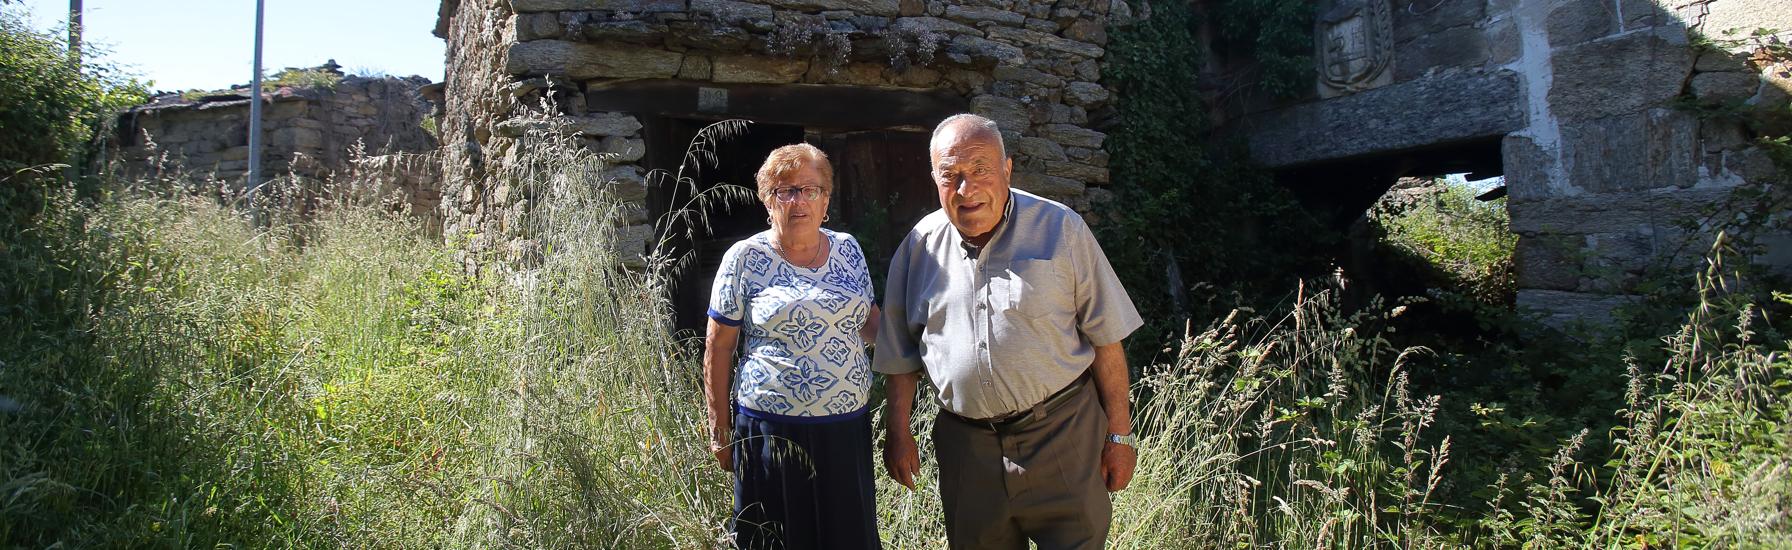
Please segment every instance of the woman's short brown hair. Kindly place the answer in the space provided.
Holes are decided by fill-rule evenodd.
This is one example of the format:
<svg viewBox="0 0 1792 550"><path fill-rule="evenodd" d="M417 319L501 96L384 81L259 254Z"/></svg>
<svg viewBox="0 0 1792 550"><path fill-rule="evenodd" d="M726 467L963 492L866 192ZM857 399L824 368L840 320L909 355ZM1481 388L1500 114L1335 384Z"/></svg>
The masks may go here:
<svg viewBox="0 0 1792 550"><path fill-rule="evenodd" d="M819 171L824 183L824 194L832 196L834 174L828 156L818 148L806 143L798 143L777 148L770 153L755 175L758 195L762 201L769 197L774 187L800 170L805 166L812 165Z"/></svg>

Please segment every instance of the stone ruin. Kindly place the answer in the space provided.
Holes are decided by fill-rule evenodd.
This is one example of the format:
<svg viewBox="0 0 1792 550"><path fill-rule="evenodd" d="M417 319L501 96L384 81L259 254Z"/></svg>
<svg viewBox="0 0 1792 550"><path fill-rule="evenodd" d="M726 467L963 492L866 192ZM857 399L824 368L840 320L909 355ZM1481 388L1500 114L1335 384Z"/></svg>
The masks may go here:
<svg viewBox="0 0 1792 550"><path fill-rule="evenodd" d="M1334 206L1341 221L1353 217L1402 177L1467 173L1470 180L1503 175L1511 226L1519 236L1516 263L1519 307L1539 311L1558 327L1576 321L1606 322L1615 307L1634 300L1634 287L1649 270L1698 262L1711 234L1688 234L1680 222L1700 215L1746 184L1762 184L1782 177L1738 120L1702 119L1681 105L1692 100L1787 108L1791 68L1750 65L1748 49L1694 48L1692 36L1722 39L1729 30L1792 29L1792 0L1675 0L1663 3L1642 0L1327 0L1317 3L1314 89L1292 101L1241 100L1228 106L1226 130L1247 140L1256 160L1277 171L1282 182ZM1770 252L1754 261L1792 268L1792 235L1763 235Z"/></svg>
<svg viewBox="0 0 1792 550"><path fill-rule="evenodd" d="M443 0L435 33L448 41L448 66L443 127L444 213L447 232L466 237L468 269L477 269L476 257L525 258L531 247L515 223L527 207L526 194L491 176L522 149L528 114L556 117L592 150L614 154L613 188L640 208L625 224L625 251L638 256L665 230L652 220L688 195L644 182L648 170L676 168L691 137L707 122L738 117L758 121L741 146L724 146L725 166L709 167L698 185L751 184L751 170L771 147L797 141L815 143L836 159L841 185L834 225L849 229L876 224L901 228L935 206L926 182L925 131L947 114L968 110L996 119L1007 132L1019 186L1085 210L1111 196L1104 135L1113 94L1101 77L1109 27L1134 20L1129 3L1116 0L764 0ZM1672 222L1720 201L1740 186L1779 177L1738 123L1704 120L1674 105L1689 98L1785 104L1786 76L1748 63L1735 52L1695 53L1688 36L1731 28L1792 28L1792 0L1323 0L1316 3L1313 89L1301 97L1277 101L1242 93L1212 115L1282 182L1331 209L1347 225L1400 178L1465 173L1471 178L1504 176L1513 230L1519 232L1519 303L1556 321L1602 320L1627 300L1646 267L1682 251L1689 236ZM689 271L678 309L700 311L700 291L726 243L764 227L763 215L748 207L681 248L705 258ZM1231 71L1237 60L1189 59L1190 71ZM1773 253L1759 261L1787 263L1792 241L1779 237Z"/></svg>
<svg viewBox="0 0 1792 550"><path fill-rule="evenodd" d="M338 79L333 86L282 86L264 94L262 182L290 175L318 182L343 177L369 178L399 191L411 212L425 219L427 226L440 229L440 180L436 138L422 125L434 109L422 94L431 84L425 77L376 77L344 76L333 62L308 70ZM234 190L242 187L248 171L248 124L250 105L248 86L204 95L170 93L158 95L150 103L121 113L114 148L125 177L134 178L171 176L198 181L215 181Z"/></svg>
<svg viewBox="0 0 1792 550"><path fill-rule="evenodd" d="M1104 133L1096 129L1109 111L1111 93L1100 84L1108 23L1131 17L1121 0L959 2L912 0L444 0L436 33L448 44L447 114L443 123L446 233L466 237L470 270L482 254L516 261L533 253L517 223L528 203L526 193L491 175L525 149L526 115L547 109L594 150L614 154L611 174L617 195L638 205L623 231L625 252L638 264L649 242L678 229L652 223L689 194L670 185L646 185L649 170L676 170L693 135L710 122L738 117L755 121L743 136L718 145L724 166L706 167L696 184L701 190L728 183L753 187L752 172L772 147L802 141L813 143L834 157L841 185L831 226L859 233L873 254L886 253L911 223L938 206L927 179L926 143L932 126L949 114L973 110L999 121L1016 159L1015 185L1084 209L1110 196ZM697 239L674 243L674 253L694 252L698 259L680 283L678 311L696 311L722 253L731 242L766 227L763 208L755 203L713 213Z"/></svg>

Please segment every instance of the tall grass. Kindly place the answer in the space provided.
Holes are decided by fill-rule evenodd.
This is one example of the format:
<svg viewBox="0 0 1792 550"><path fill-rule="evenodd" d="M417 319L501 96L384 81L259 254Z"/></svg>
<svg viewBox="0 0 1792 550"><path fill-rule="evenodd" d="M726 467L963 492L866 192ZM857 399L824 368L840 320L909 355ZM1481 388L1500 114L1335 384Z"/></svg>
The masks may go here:
<svg viewBox="0 0 1792 550"><path fill-rule="evenodd" d="M10 238L1 268L21 300L0 338L0 537L7 545L88 547L203 546L707 548L726 545L729 482L706 452L697 361L688 343L671 340L661 278L622 267L616 228L626 212L609 195L600 160L551 132L536 134L500 177L531 198L535 212L509 235L530 246L518 263L469 276L452 248L424 236L420 224L344 188L326 193L273 192L319 200L308 220L273 216L258 224L242 210L163 185L137 185L94 205L57 194L46 222ZM1135 387L1141 463L1131 488L1116 495L1113 548L1299 547L1501 547L1782 546L1790 544L1788 362L1783 344L1758 334L1763 310L1740 302L1716 268L1702 279L1707 299L1663 345L1673 359L1662 365L1629 365L1633 383L1628 406L1619 433L1616 456L1581 456L1579 437L1565 440L1544 469L1510 471L1482 507L1445 507L1433 497L1452 483L1450 434L1435 433L1439 398L1412 394L1407 376L1427 364L1428 350L1395 348L1381 333L1404 308L1377 302L1358 312L1342 311L1327 284L1308 288L1286 316L1243 312L1185 336L1172 363L1149 366ZM889 548L937 548L944 542L929 432L935 401L925 394L915 422L925 460L916 492L879 479L879 527Z"/></svg>
<svg viewBox="0 0 1792 550"><path fill-rule="evenodd" d="M1118 495L1115 523L1122 548L1257 546L1367 547L1389 542L1401 546L1438 546L1447 541L1427 520L1449 456L1449 438L1432 443L1423 438L1439 406L1438 397L1413 397L1407 383L1408 360L1424 349L1396 350L1369 328L1405 310L1342 314L1330 290L1300 297L1290 315L1274 322L1235 313L1222 322L1184 338L1175 364L1152 367L1135 388L1146 400L1136 416L1143 438L1139 471L1131 488Z"/></svg>

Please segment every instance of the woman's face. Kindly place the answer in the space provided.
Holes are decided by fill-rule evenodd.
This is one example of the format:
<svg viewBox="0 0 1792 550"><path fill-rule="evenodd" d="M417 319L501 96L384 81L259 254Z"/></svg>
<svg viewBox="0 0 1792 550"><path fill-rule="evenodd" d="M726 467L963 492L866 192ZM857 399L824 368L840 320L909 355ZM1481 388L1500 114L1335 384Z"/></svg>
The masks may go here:
<svg viewBox="0 0 1792 550"><path fill-rule="evenodd" d="M819 229L828 210L830 189L819 170L810 163L805 163L802 167L771 188L771 192L763 199L770 213L773 226L783 233Z"/></svg>

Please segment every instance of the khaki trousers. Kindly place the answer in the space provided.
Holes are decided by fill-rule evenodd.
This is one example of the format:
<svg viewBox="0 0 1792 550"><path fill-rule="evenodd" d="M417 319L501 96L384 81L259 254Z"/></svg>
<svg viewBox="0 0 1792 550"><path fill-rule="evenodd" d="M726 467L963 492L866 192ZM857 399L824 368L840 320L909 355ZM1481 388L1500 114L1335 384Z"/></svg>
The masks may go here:
<svg viewBox="0 0 1792 550"><path fill-rule="evenodd" d="M1112 503L1099 469L1107 422L1093 383L1085 383L1057 407L1019 426L993 426L942 413L932 430L940 472L939 485L951 549L1026 549L1029 538L1043 550L1102 548L1109 530Z"/></svg>

